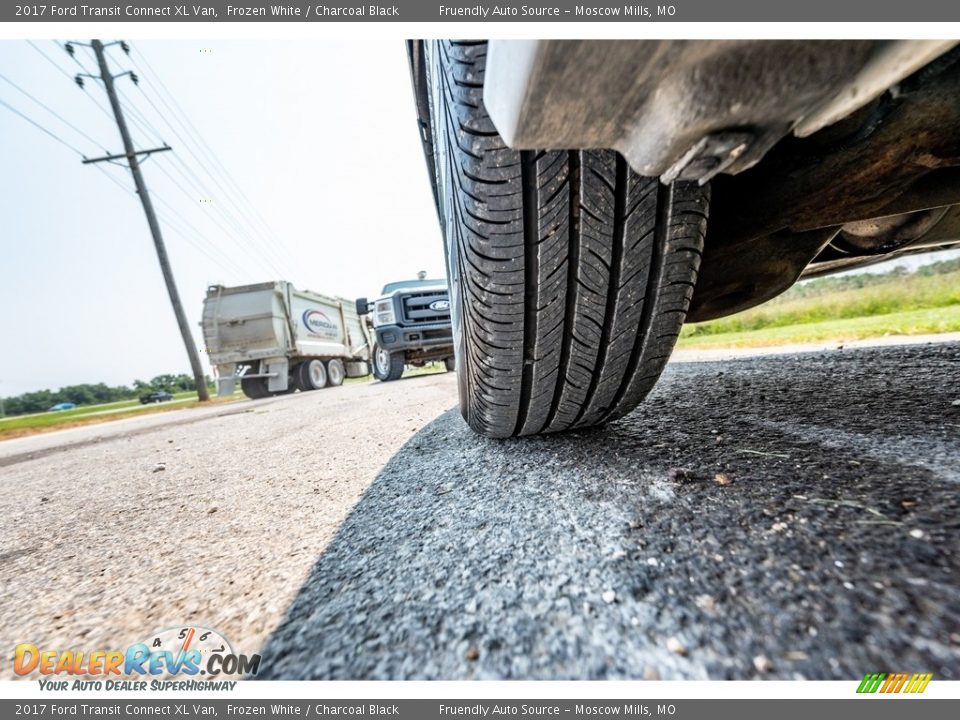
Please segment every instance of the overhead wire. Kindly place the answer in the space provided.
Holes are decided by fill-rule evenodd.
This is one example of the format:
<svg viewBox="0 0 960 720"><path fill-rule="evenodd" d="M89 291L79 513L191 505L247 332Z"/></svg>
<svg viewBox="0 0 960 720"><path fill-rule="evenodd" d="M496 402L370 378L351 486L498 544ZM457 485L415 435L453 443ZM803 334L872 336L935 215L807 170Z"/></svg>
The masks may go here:
<svg viewBox="0 0 960 720"><path fill-rule="evenodd" d="M123 102L123 108L128 118L135 127L146 136L159 145L165 145L166 141L163 135L145 116L133 103L128 96L119 88L116 89Z"/></svg>
<svg viewBox="0 0 960 720"><path fill-rule="evenodd" d="M124 103L123 107L127 118L134 127L148 137L152 135L155 138L159 139L161 144L166 144L163 135L157 128L136 106L121 88L117 88L118 94L124 99ZM214 223L222 232L229 237L236 237L238 232L227 229L219 222L214 218L210 218ZM92 75L86 67L80 60L75 53L71 53L71 57L84 72ZM268 258L266 258L267 263L278 276L283 276L283 272L279 270L274 262ZM233 265L234 269L244 274L249 274L227 256L223 256ZM242 224L224 215L224 218L229 222L231 219L242 235L243 228ZM258 266L263 265L264 261L254 259L253 262ZM183 191L183 189L176 180L172 181L179 190ZM191 225L196 233L202 237L202 234L195 227ZM179 234L184 237L189 237L186 233L179 231ZM62 49L66 50L66 48L62 43L57 43ZM223 210L217 207L218 212L223 216ZM177 214L181 220L186 222L182 215ZM166 203L169 209L173 209L173 205ZM163 172L162 166L158 164L157 167ZM152 196L157 197L157 193L152 191ZM176 232L179 230L171 225L172 229ZM185 193L192 201L196 198L190 198L189 193ZM254 251L257 251L256 244L254 241ZM164 172L165 175L172 180L168 173ZM169 224L169 220L165 218L163 220ZM175 155L179 159L182 164L182 159ZM189 170L189 166L184 166ZM165 117L161 114L161 118Z"/></svg>
<svg viewBox="0 0 960 720"><path fill-rule="evenodd" d="M218 251L214 245L191 223L154 191L151 195L168 208L168 211L196 233L195 237L174 222L164 213L157 213L158 220L192 247L214 263L219 269L237 273L242 277L248 277L252 274L240 266L233 258ZM75 146L50 129L17 108L0 98L0 105L84 160L87 156ZM95 140L78 128L57 112L5 76L0 74L1 78L73 130L88 140L97 144ZM111 182L132 197L137 198L137 192L123 183L99 164L93 164L94 168L100 172ZM69 75L41 51L43 55L69 79Z"/></svg>
<svg viewBox="0 0 960 720"><path fill-rule="evenodd" d="M173 110L158 93L157 97L167 107L167 112L162 111L144 89L141 82L141 89L144 97L153 109L164 121L167 126L199 166L203 168L218 192L234 210L230 211L231 217L235 213L243 218L243 211L233 199L230 193L223 183L211 174L209 170L211 162L209 158L201 158L194 149L194 144L201 153L202 149L195 138L191 144L184 135L189 135L190 131ZM258 232L261 237L261 241L269 246L269 254L267 246L261 249L273 258L271 263L276 271L278 260L281 265L285 264L282 258L291 256L277 248L275 243L271 243L269 239ZM173 160L179 162L188 173L202 186L206 185L195 173L179 154L174 154ZM245 235L249 236L249 225L235 219L233 222ZM183 131L183 134L169 121L168 116L175 118ZM211 197L215 194L204 187L203 194ZM285 274L280 272L280 277Z"/></svg>
<svg viewBox="0 0 960 720"><path fill-rule="evenodd" d="M200 232L161 197L155 191L151 191L151 197L166 206L171 213L176 215L180 221L189 227L197 234L197 238L191 237L189 233L184 231L173 222L163 213L156 213L158 220L179 236L195 249L223 269L224 261L231 265L231 269L243 276L249 276L249 272L242 269L228 257L217 257L215 249L211 252L201 243L208 242ZM100 165L93 165L99 171L109 180L130 196L136 199L137 195L136 191L125 185Z"/></svg>
<svg viewBox="0 0 960 720"><path fill-rule="evenodd" d="M86 88L77 84L74 76L72 76L65 70L40 47L31 40L25 40L29 45L42 56L57 70L70 80L72 84L77 86L112 123L114 120L112 114L106 109L100 101L88 92Z"/></svg>
<svg viewBox="0 0 960 720"><path fill-rule="evenodd" d="M0 80L3 80L22 94L44 109L78 134L94 145L104 148L104 145L79 128L40 100L4 75L0 72Z"/></svg>
<svg viewBox="0 0 960 720"><path fill-rule="evenodd" d="M62 145L66 147L78 155L82 158L86 157L83 152L78 149L57 135L14 107L10 105L2 99L0 99L0 104L32 125Z"/></svg>
<svg viewBox="0 0 960 720"><path fill-rule="evenodd" d="M206 173L218 191L218 195L226 200L235 210L216 206L221 214L237 228L237 232L251 239L256 250L258 242L250 236L248 225L234 217L236 211L243 218L242 211L221 183L207 170L210 162L199 157L191 144L169 120L167 116L173 116L186 134L190 132L166 102L167 112L162 111L149 95L143 89L141 80L140 88L144 97L153 109L196 162ZM210 197L216 196L206 186L180 154L174 153L170 162L179 163L194 179L203 195ZM261 246L256 251L262 253L278 276L282 277L285 273L279 269L279 265L284 265L283 254L276 254L275 248L271 248L274 252L267 253L267 248ZM269 240L261 236L261 243ZM157 98L164 102L159 94Z"/></svg>
<svg viewBox="0 0 960 720"><path fill-rule="evenodd" d="M154 191L152 191L151 195L184 225L195 233L211 246L211 249L224 261L231 265L233 269L243 276L250 277L254 274L250 270L245 268L232 257L221 250L212 242L206 238L205 234L179 212L172 203L168 202L165 198Z"/></svg>
<svg viewBox="0 0 960 720"><path fill-rule="evenodd" d="M194 142L200 152L206 156L207 162L202 162L191 152L209 176L219 184L210 167L216 168L221 177L245 202L245 207L254 230L282 257L293 257L290 249L269 225L232 175L197 129L148 59L139 48L132 48L150 73L150 80L155 80L158 86L170 98L168 103L159 89L153 88L153 92ZM163 112L152 101L142 82L139 87L146 99L168 124L173 129ZM246 211L226 196L235 207L242 217ZM255 227L259 223L263 230Z"/></svg>
<svg viewBox="0 0 960 720"><path fill-rule="evenodd" d="M223 222L231 223L229 219L216 204L212 204L213 209L218 213L219 217L211 215L207 216L209 220L217 226L227 237L237 240L243 239L244 252L252 252L254 261L258 264L266 264L272 272L277 273L277 277L283 277L283 273L268 257L263 257L261 262L256 261L256 256L260 255L255 242L247 243L247 237L237 230L236 226L232 229L225 226ZM194 197L188 192L183 183L174 178L166 168L160 162L153 166L171 182L173 186L193 202L197 202L198 198ZM202 196L210 197L208 193L194 186L193 189L199 191ZM189 179L186 184L193 186Z"/></svg>

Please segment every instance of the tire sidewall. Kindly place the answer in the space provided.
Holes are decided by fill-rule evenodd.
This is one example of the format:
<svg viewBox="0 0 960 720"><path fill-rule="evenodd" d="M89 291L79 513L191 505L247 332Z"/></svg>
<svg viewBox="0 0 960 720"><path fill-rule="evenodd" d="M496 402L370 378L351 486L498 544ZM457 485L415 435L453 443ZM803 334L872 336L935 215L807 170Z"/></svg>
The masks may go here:
<svg viewBox="0 0 960 720"><path fill-rule="evenodd" d="M373 350L372 363L374 376L381 381L385 381L389 373L389 353L378 346L375 345ZM387 367L383 369L381 366L380 357L382 353L387 355L386 361Z"/></svg>
<svg viewBox="0 0 960 720"><path fill-rule="evenodd" d="M454 355L454 371L456 372L460 410L464 419L468 420L470 394L467 353L464 330L463 291L458 253L455 248L450 247L451 238L457 237L453 227L451 204L454 200L453 191L448 172L449 149L446 143L446 133L438 131L438 123L442 121L444 97L435 78L440 77L441 71L439 67L438 43L435 39L424 43L425 53L428 57L426 68L431 124L434 152L435 173L447 271Z"/></svg>
<svg viewBox="0 0 960 720"><path fill-rule="evenodd" d="M301 386L309 390L313 390L320 389L326 386L328 381L328 377L326 368L321 360L315 359L303 363L301 367Z"/></svg>
<svg viewBox="0 0 960 720"><path fill-rule="evenodd" d="M338 359L332 359L327 364L327 384L332 387L334 387L342 385L345 375L345 369L343 363Z"/></svg>

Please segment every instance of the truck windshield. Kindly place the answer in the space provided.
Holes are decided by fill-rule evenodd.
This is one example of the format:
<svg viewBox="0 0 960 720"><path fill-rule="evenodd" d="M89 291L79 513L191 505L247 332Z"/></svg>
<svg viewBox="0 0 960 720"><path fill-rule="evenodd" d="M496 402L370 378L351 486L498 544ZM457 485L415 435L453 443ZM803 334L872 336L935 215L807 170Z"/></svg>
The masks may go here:
<svg viewBox="0 0 960 720"><path fill-rule="evenodd" d="M382 291L383 295L389 294L399 289L414 289L427 287L446 286L447 284L446 279L428 279L418 280L399 281L385 285Z"/></svg>

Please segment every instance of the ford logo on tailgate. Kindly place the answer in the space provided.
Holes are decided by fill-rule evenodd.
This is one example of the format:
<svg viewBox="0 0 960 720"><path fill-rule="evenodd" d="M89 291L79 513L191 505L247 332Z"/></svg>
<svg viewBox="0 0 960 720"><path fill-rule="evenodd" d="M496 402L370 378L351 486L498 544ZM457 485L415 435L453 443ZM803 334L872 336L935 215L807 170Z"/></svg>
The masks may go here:
<svg viewBox="0 0 960 720"><path fill-rule="evenodd" d="M449 311L450 304L448 300L438 300L433 302L429 305L429 309L439 312L444 312Z"/></svg>

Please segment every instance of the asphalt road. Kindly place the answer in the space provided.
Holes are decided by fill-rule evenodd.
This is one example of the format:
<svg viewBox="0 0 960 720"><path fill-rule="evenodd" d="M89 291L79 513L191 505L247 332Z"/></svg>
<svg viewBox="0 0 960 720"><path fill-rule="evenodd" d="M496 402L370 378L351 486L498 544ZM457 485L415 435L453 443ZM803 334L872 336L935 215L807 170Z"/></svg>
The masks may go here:
<svg viewBox="0 0 960 720"><path fill-rule="evenodd" d="M0 442L0 643L7 648L25 640L62 648L124 647L159 628L194 623L220 629L241 652L264 652L261 678L298 678L858 678L868 671L925 671L960 680L960 499L960 343L673 364L641 410L604 429L518 441L490 441L471 434L454 410L454 378L447 374L288 396L172 418L160 426L114 423L57 439Z"/></svg>
<svg viewBox="0 0 960 720"><path fill-rule="evenodd" d="M238 652L255 653L269 635L350 510L392 454L423 425L451 406L455 392L453 378L445 373L384 384L368 383L262 400L173 411L0 442L0 647L11 658L16 643L33 642L50 649L123 649L164 628L196 624L221 630ZM12 662L0 662L0 677L12 677Z"/></svg>
<svg viewBox="0 0 960 720"><path fill-rule="evenodd" d="M960 521L957 510L960 462L960 343L673 365L641 410L603 430L518 441L487 441L472 434L451 410L411 439L371 485L322 556L266 649L267 678L535 678L776 678L857 679L870 670L933 671L938 678L960 678Z"/></svg>

